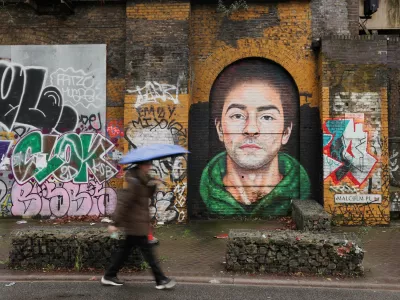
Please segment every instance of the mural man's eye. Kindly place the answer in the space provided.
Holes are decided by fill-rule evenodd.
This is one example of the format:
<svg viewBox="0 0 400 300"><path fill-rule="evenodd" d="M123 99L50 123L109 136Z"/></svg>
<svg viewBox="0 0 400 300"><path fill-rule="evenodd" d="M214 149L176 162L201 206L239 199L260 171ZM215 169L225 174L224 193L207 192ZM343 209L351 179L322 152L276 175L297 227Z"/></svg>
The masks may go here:
<svg viewBox="0 0 400 300"><path fill-rule="evenodd" d="M245 116L244 116L241 114L234 114L230 116L231 119L238 120L245 120Z"/></svg>
<svg viewBox="0 0 400 300"><path fill-rule="evenodd" d="M269 121L276 120L271 116L266 115L268 116L263 116L262 115L261 120L265 121Z"/></svg>

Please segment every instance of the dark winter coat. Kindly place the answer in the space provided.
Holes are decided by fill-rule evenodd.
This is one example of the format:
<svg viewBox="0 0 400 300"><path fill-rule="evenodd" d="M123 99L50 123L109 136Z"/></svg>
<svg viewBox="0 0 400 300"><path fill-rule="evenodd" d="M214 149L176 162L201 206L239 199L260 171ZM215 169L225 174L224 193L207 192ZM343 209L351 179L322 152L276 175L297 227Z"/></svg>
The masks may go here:
<svg viewBox="0 0 400 300"><path fill-rule="evenodd" d="M142 236L148 236L150 224L149 205L150 199L155 191L156 186L151 177L145 174L139 168L133 168L135 169L128 170L125 176L125 179L127 183L127 187L118 191L117 205L113 217L113 219L115 226L123 228L127 235Z"/></svg>

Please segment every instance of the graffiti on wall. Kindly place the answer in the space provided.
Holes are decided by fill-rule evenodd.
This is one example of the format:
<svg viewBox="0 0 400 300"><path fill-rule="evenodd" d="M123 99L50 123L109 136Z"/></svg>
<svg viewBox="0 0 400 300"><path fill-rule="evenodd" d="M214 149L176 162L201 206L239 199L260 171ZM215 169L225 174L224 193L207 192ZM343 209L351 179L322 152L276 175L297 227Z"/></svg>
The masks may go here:
<svg viewBox="0 0 400 300"><path fill-rule="evenodd" d="M136 146L158 143L162 140L166 144L187 144L187 129L182 123L177 120L177 106L168 105L166 106L162 106L146 105L137 109L138 118L128 124L128 128L126 132L128 141L132 144Z"/></svg>
<svg viewBox="0 0 400 300"><path fill-rule="evenodd" d="M179 104L179 98L178 100L179 90L179 86L172 85L168 84L161 84L157 82L146 81L145 86L141 87L138 87L134 90L127 90L128 93L132 93L137 95L135 106L136 108L148 103L155 103L162 102L171 101L175 104Z"/></svg>
<svg viewBox="0 0 400 300"><path fill-rule="evenodd" d="M108 136L111 138L117 138L124 137L123 121L121 120L108 120L107 131Z"/></svg>
<svg viewBox="0 0 400 300"><path fill-rule="evenodd" d="M343 118L327 120L324 125L323 145L324 149L324 179L331 177L334 184L339 184L347 176L355 186L360 186L369 178L374 167L378 160L371 152L369 148L370 144L369 132L364 128L363 117L361 113L361 120L358 121L352 118L346 119Z"/></svg>
<svg viewBox="0 0 400 300"><path fill-rule="evenodd" d="M104 215L114 211L117 199L116 192L111 188L107 187L105 183L100 183L93 178L89 178L88 183L76 184L69 182L64 183L56 181L54 178L47 180L41 185L34 181L29 181L22 184L15 182L12 188L11 196L13 203L11 211L13 215L32 216L36 215L61 217L66 216L95 215Z"/></svg>
<svg viewBox="0 0 400 300"><path fill-rule="evenodd" d="M397 212L399 212L400 210L400 193L398 192L392 192L390 195L390 202L391 204L390 211Z"/></svg>
<svg viewBox="0 0 400 300"><path fill-rule="evenodd" d="M388 140L382 129L381 118L381 106L382 100L378 92L334 92L331 99L331 112L338 116L324 120L323 131L323 146L324 180L331 193L327 193L325 197L325 208L331 214L335 223L350 225L366 225L387 224L389 220L389 201L388 194L389 184L388 180L390 175L388 149ZM349 113L345 111L352 111L357 113Z"/></svg>
<svg viewBox="0 0 400 300"><path fill-rule="evenodd" d="M287 154L283 149L288 143L293 133L297 130L299 103L299 95L297 87L293 79L281 66L269 61L260 59L244 59L233 64L224 69L213 84L210 96L211 119L209 123L215 125L219 141L223 144L225 151L216 155L211 160L203 171L200 184L200 192L204 202L211 213L221 215L242 215L257 216L286 215L290 208L291 199L306 199L310 192L310 183L307 173L294 156Z"/></svg>
<svg viewBox="0 0 400 300"><path fill-rule="evenodd" d="M163 103L156 103L148 101L140 102L140 95L137 95L138 101L134 107L132 120L128 125L124 135L123 135L129 143L130 147L139 147L151 144L174 144L187 147L187 103L181 104L175 101ZM154 160L151 171L151 175L159 179L164 185L158 190L151 200L150 207L151 216L158 222L163 223L176 221L179 222L184 222L187 218L186 208L187 164L186 156L177 156L158 160ZM119 127L116 123L112 128L111 134L119 135Z"/></svg>
<svg viewBox="0 0 400 300"><path fill-rule="evenodd" d="M399 156L399 152L395 150L397 149L392 149L392 151L390 155L390 173L391 181L393 184L394 185L398 185L400 181L398 177L399 169L399 161L398 163ZM395 143L392 143L392 147L396 145Z"/></svg>
<svg viewBox="0 0 400 300"><path fill-rule="evenodd" d="M100 109L104 103L104 86L102 86L101 81L96 80L96 74L93 72L86 73L83 69L76 70L70 67L66 69L60 68L53 72L50 76L51 83L59 87L60 90L65 101L75 107L83 107L87 109Z"/></svg>
<svg viewBox="0 0 400 300"><path fill-rule="evenodd" d="M114 148L114 144L106 137L105 114L106 110L105 93L106 82L105 45L69 45L67 46L0 46L1 57L0 66L0 204L2 215L32 216L36 215L61 217L68 215L99 215L112 213L116 199L115 192L107 183L118 171L106 155Z"/></svg>
<svg viewBox="0 0 400 300"><path fill-rule="evenodd" d="M333 220L336 224L357 225L370 225L389 224L390 220L389 178L390 174L388 161L384 157L388 158L389 151L388 148L388 139L384 137L378 141L381 152L380 151L381 158L382 156L381 172L378 172L381 177L382 182L381 189L374 192L380 192L378 194L363 195L359 193L369 189L369 187L351 187L347 184L343 184L342 187L347 186L346 188L336 189L341 186L330 186L330 190L337 193L335 196L339 197L347 193L352 193L352 195L344 195L347 197L360 195L362 197L372 197L364 201L349 202L347 201L338 205L328 205L327 210L332 216ZM359 200L359 197L354 198Z"/></svg>
<svg viewBox="0 0 400 300"><path fill-rule="evenodd" d="M72 181L76 183L82 183L88 181L89 170L95 177L97 181L101 183L112 178L117 173L117 169L103 158L114 146L112 143L100 134L86 133L82 133L79 135L75 133L68 133L60 136L54 135L43 135L41 132L35 131L24 136L14 148L12 159L12 167L15 178L18 183L24 183L33 177L40 184L51 175L54 175L56 179L62 182L67 182Z"/></svg>
<svg viewBox="0 0 400 300"><path fill-rule="evenodd" d="M0 90L1 94L0 109L0 120L5 130L10 131L13 127L15 123L21 124L36 128L39 127L50 131L54 130L60 132L64 132L74 130L77 124L77 112L71 107L64 105L64 101L58 88L54 86L45 86L48 69L41 67L25 67L20 64L4 61L0 61L0 75L1 79Z"/></svg>
<svg viewBox="0 0 400 300"><path fill-rule="evenodd" d="M4 169L2 168L6 169L7 154L8 154L12 144L12 141L8 140L0 140L0 170Z"/></svg>

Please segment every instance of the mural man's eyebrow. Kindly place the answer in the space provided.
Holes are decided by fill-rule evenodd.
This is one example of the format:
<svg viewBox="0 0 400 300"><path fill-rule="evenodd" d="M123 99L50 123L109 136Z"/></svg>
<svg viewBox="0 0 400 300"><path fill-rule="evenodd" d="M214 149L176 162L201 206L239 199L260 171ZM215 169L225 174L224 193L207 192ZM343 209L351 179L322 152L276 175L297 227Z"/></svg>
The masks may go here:
<svg viewBox="0 0 400 300"><path fill-rule="evenodd" d="M246 110L247 108L247 106L242 104L238 104L232 103L234 104L230 104L227 109L226 113L229 113L227 112L231 109L237 108L242 110Z"/></svg>
<svg viewBox="0 0 400 300"><path fill-rule="evenodd" d="M274 105L267 105L265 106L257 107L257 111L260 112L268 110L277 110L280 114L280 111L278 107Z"/></svg>

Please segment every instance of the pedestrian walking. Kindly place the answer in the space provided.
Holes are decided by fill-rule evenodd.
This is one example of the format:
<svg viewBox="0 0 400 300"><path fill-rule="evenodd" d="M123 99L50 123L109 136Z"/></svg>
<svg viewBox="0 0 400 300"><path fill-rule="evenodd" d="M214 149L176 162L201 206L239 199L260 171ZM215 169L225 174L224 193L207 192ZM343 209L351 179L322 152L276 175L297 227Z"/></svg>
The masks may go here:
<svg viewBox="0 0 400 300"><path fill-rule="evenodd" d="M138 247L144 258L150 266L156 282L156 289L168 289L172 288L176 285L176 281L165 276L156 260L153 250L154 241L149 242L149 235L152 236L150 215L149 214L149 200L155 192L157 185L155 180L149 175L152 165L152 160L189 153L190 152L178 145L158 144L148 146L134 149L124 156L119 163L134 166L127 169L125 178L128 185L126 189L121 190L118 194L117 206L113 218L114 224L109 226L108 230L111 234L115 234L118 228L123 228L126 236L117 252L112 257L112 261L101 280L101 284L117 286L124 283L117 278L118 273L131 253L133 247Z"/></svg>
<svg viewBox="0 0 400 300"><path fill-rule="evenodd" d="M137 164L135 167L128 170L125 177L128 187L118 193L117 206L113 218L114 224L110 225L108 229L110 233L116 232L119 228L123 228L126 236L117 252L113 254L111 264L100 281L104 285L120 286L124 283L118 279L117 274L124 264L132 250L133 247L138 247L144 258L150 266L156 282L156 289L168 289L172 288L176 285L176 281L165 276L156 260L153 250L153 246L148 242L148 235L150 231L149 199L155 191L156 187L155 181L148 175L152 165L151 161L145 161Z"/></svg>

